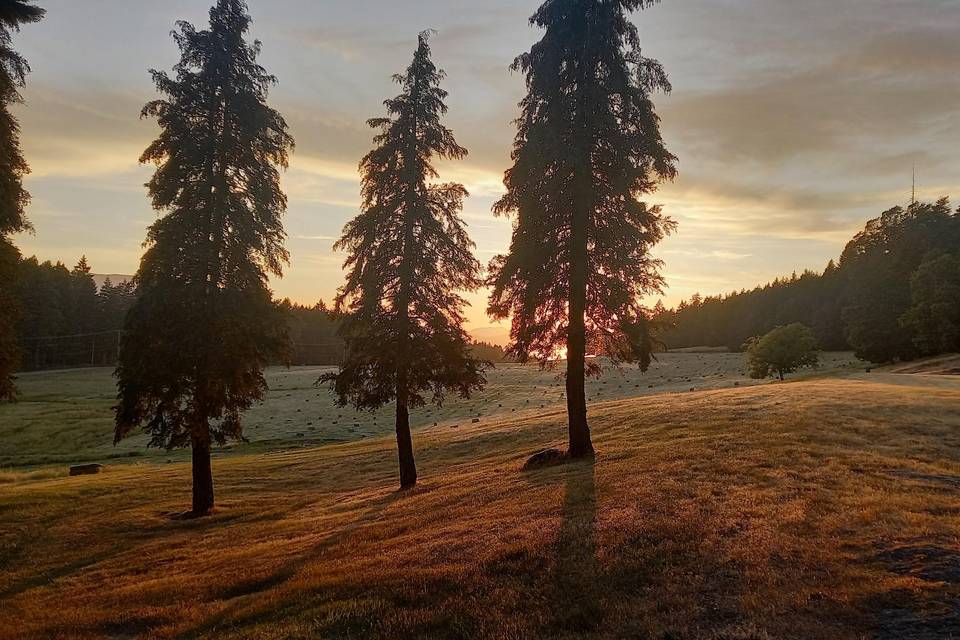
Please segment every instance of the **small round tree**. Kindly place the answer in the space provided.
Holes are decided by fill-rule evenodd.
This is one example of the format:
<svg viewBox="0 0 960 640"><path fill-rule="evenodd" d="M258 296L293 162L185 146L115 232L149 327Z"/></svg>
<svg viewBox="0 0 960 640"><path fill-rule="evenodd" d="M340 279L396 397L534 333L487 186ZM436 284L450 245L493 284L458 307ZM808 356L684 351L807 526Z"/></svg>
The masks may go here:
<svg viewBox="0 0 960 640"><path fill-rule="evenodd" d="M745 345L752 379L761 379L776 375L782 381L786 375L804 367L814 367L818 364L819 348L816 338L809 328L798 322L790 325L778 327L761 338L751 338Z"/></svg>

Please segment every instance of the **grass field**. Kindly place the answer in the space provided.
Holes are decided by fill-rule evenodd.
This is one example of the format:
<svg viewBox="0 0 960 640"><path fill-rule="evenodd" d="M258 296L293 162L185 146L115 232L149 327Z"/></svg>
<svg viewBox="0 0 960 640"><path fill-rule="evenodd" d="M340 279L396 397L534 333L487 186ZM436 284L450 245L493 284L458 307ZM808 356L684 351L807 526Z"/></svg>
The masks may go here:
<svg viewBox="0 0 960 640"><path fill-rule="evenodd" d="M564 414L560 408L460 425L422 428L415 436L422 481L413 492L396 492L394 442L387 437L256 455L233 455L215 461L219 508L209 519L185 521L170 517L189 505L189 467L183 463L110 465L101 476L29 479L0 486L0 637L11 640L62 638L214 638L218 639L411 638L648 638L657 640L818 639L941 640L960 636L960 383L953 377L872 374L594 402L591 411L598 461L524 472L520 468L531 451L564 442Z"/></svg>
<svg viewBox="0 0 960 640"><path fill-rule="evenodd" d="M24 374L19 378L22 400L16 405L0 405L0 481L4 477L3 468L60 465L76 462L112 462L137 458L183 460L185 455L145 449L146 437L132 437L115 448L112 444L112 411L116 393L111 369L85 369L81 370ZM391 405L376 413L358 413L349 408L336 408L331 391L314 385L325 368L291 368L274 368L266 373L270 389L265 401L247 413L245 427L251 445L230 447L233 452L255 452L284 447L335 443L388 434L393 431L394 409ZM412 411L411 420L413 427L469 424L476 417L486 420L497 414L536 415L543 408L563 405L563 384L557 377L558 371L541 371L535 366L502 365L488 372L489 386L469 400L449 399L442 408L428 407ZM592 402L664 392L729 387L756 383L745 377L742 354L663 354L645 375L634 368L608 372L602 379L588 381L588 394ZM823 354L823 372L861 368L849 354Z"/></svg>

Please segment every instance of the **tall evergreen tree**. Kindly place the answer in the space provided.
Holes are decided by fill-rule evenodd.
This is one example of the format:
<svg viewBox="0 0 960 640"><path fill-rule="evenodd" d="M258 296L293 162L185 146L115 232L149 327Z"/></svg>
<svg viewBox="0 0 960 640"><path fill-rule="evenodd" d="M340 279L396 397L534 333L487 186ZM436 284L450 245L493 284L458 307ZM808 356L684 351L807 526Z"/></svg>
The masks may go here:
<svg viewBox="0 0 960 640"><path fill-rule="evenodd" d="M340 372L320 379L331 383L342 405L352 403L359 409L375 409L395 400L401 487L412 487L417 479L408 411L429 401L440 404L449 390L465 397L483 385L483 362L471 356L462 311L465 302L458 292L478 288L480 266L472 254L473 246L460 215L463 200L468 194L461 184L435 184L438 175L432 163L434 158L461 159L468 152L457 144L451 131L441 124L447 93L438 86L444 75L432 62L427 33L423 33L411 65L403 75L394 76L403 93L385 102L389 117L369 120L370 126L379 130L374 148L361 162L363 211L346 226L336 248L350 253L344 266L350 271L336 301L338 311L348 311L339 331L346 344L346 358Z"/></svg>
<svg viewBox="0 0 960 640"><path fill-rule="evenodd" d="M98 329L99 311L98 290L92 275L92 271L87 261L86 256L82 256L80 260L70 273L70 287L68 304L70 316L75 319L74 323L75 333L84 333L93 332Z"/></svg>
<svg viewBox="0 0 960 640"><path fill-rule="evenodd" d="M14 245L5 238L0 235L0 402L14 401L17 396L14 374L21 361L21 350L18 343L17 330L19 315L19 304L14 282L20 258L20 254Z"/></svg>
<svg viewBox="0 0 960 640"><path fill-rule="evenodd" d="M11 110L11 106L21 101L19 90L24 86L29 67L25 59L12 48L12 34L24 24L40 21L45 11L34 5L32 0L4 0L0 5L0 402L16 399L16 391L13 376L21 357L16 337L17 316L13 283L20 254L8 237L12 234L30 229L24 210L29 202L29 195L23 185L23 178L30 171L21 151L19 137L19 125Z"/></svg>
<svg viewBox="0 0 960 640"><path fill-rule="evenodd" d="M497 319L513 318L509 352L523 362L533 357L544 363L567 351L566 383L571 457L589 457L593 451L587 419L584 378L599 366L585 361L589 352L610 355L615 362L636 362L645 368L651 359L648 321L640 297L661 290L660 263L650 257L650 249L672 229L672 222L663 216L659 206L649 206L638 198L655 190L658 182L675 177L675 158L664 147L650 94L671 89L660 63L642 56L637 28L629 20L629 12L651 6L656 0L547 0L530 20L532 24L547 30L542 40L515 61L514 68L525 73L527 89L512 156L514 163L505 178L506 194L495 206L495 213L516 216L509 255L495 257L491 264L489 313Z"/></svg>
<svg viewBox="0 0 960 640"><path fill-rule="evenodd" d="M193 514L208 514L214 504L210 446L242 438L241 413L262 397L267 386L261 370L286 345L286 324L281 312L272 304L267 274L279 275L289 256L282 245L285 237L281 219L287 204L279 184L279 168L285 168L293 142L283 118L266 104L268 89L277 81L256 62L261 43L244 40L251 21L244 0L219 0L210 12L210 29L199 31L183 21L174 36L182 55L172 78L162 71L150 72L163 98L145 105L143 117L156 117L162 130L140 159L158 166L148 186L154 208L164 213L148 230L146 251L137 274L138 299L128 314L117 375L119 391L115 435L118 441L140 426L152 436L149 444L170 449L191 446L193 462Z"/></svg>

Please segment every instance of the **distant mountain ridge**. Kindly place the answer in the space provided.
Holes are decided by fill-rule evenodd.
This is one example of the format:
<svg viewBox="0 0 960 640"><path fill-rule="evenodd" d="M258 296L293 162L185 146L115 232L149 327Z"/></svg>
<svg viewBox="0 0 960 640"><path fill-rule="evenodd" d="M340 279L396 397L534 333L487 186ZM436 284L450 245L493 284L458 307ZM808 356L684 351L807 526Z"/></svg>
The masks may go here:
<svg viewBox="0 0 960 640"><path fill-rule="evenodd" d="M133 275L119 274L91 274L98 290L101 289L105 282L109 279L112 284L116 285L125 283L131 281L134 277Z"/></svg>

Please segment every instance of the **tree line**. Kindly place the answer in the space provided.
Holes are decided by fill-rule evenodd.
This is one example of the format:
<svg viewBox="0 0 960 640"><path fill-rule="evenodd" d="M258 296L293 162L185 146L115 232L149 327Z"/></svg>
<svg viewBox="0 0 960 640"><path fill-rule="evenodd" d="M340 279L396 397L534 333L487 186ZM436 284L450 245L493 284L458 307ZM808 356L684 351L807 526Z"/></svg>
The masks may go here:
<svg viewBox="0 0 960 640"><path fill-rule="evenodd" d="M137 294L133 280L120 279L115 283L108 277L98 286L86 258L82 257L75 266L68 269L62 262L40 261L35 257L18 259L14 266L11 292L18 312L15 333L21 355L19 365L21 370L30 370L98 366L115 366L118 358L118 338L123 329L125 317ZM273 361L274 365L305 366L339 365L343 359L345 343L339 333L339 316L322 300L314 305L303 305L284 299L274 303L282 310L288 324L290 348L286 358ZM509 361L501 346L474 341L469 349L481 359L495 363Z"/></svg>
<svg viewBox="0 0 960 640"><path fill-rule="evenodd" d="M117 333L122 329L126 313L135 298L135 285L128 281L115 284L108 279L98 288L85 256L71 270L61 263L40 262L34 257L18 261L13 280L13 295L19 310L17 321L17 340L22 354L21 367L26 370L81 366L109 366L115 364L118 353Z"/></svg>
<svg viewBox="0 0 960 640"><path fill-rule="evenodd" d="M807 271L752 290L703 298L697 294L674 309L655 308L655 320L670 328L661 337L668 348L711 346L740 350L750 338L763 335L777 326L801 323L811 328L821 348L828 350L854 350L859 357L878 364L960 351L960 210L953 210L947 198L931 203L918 202L892 208L870 222L850 241L837 262L831 261L822 273Z"/></svg>

